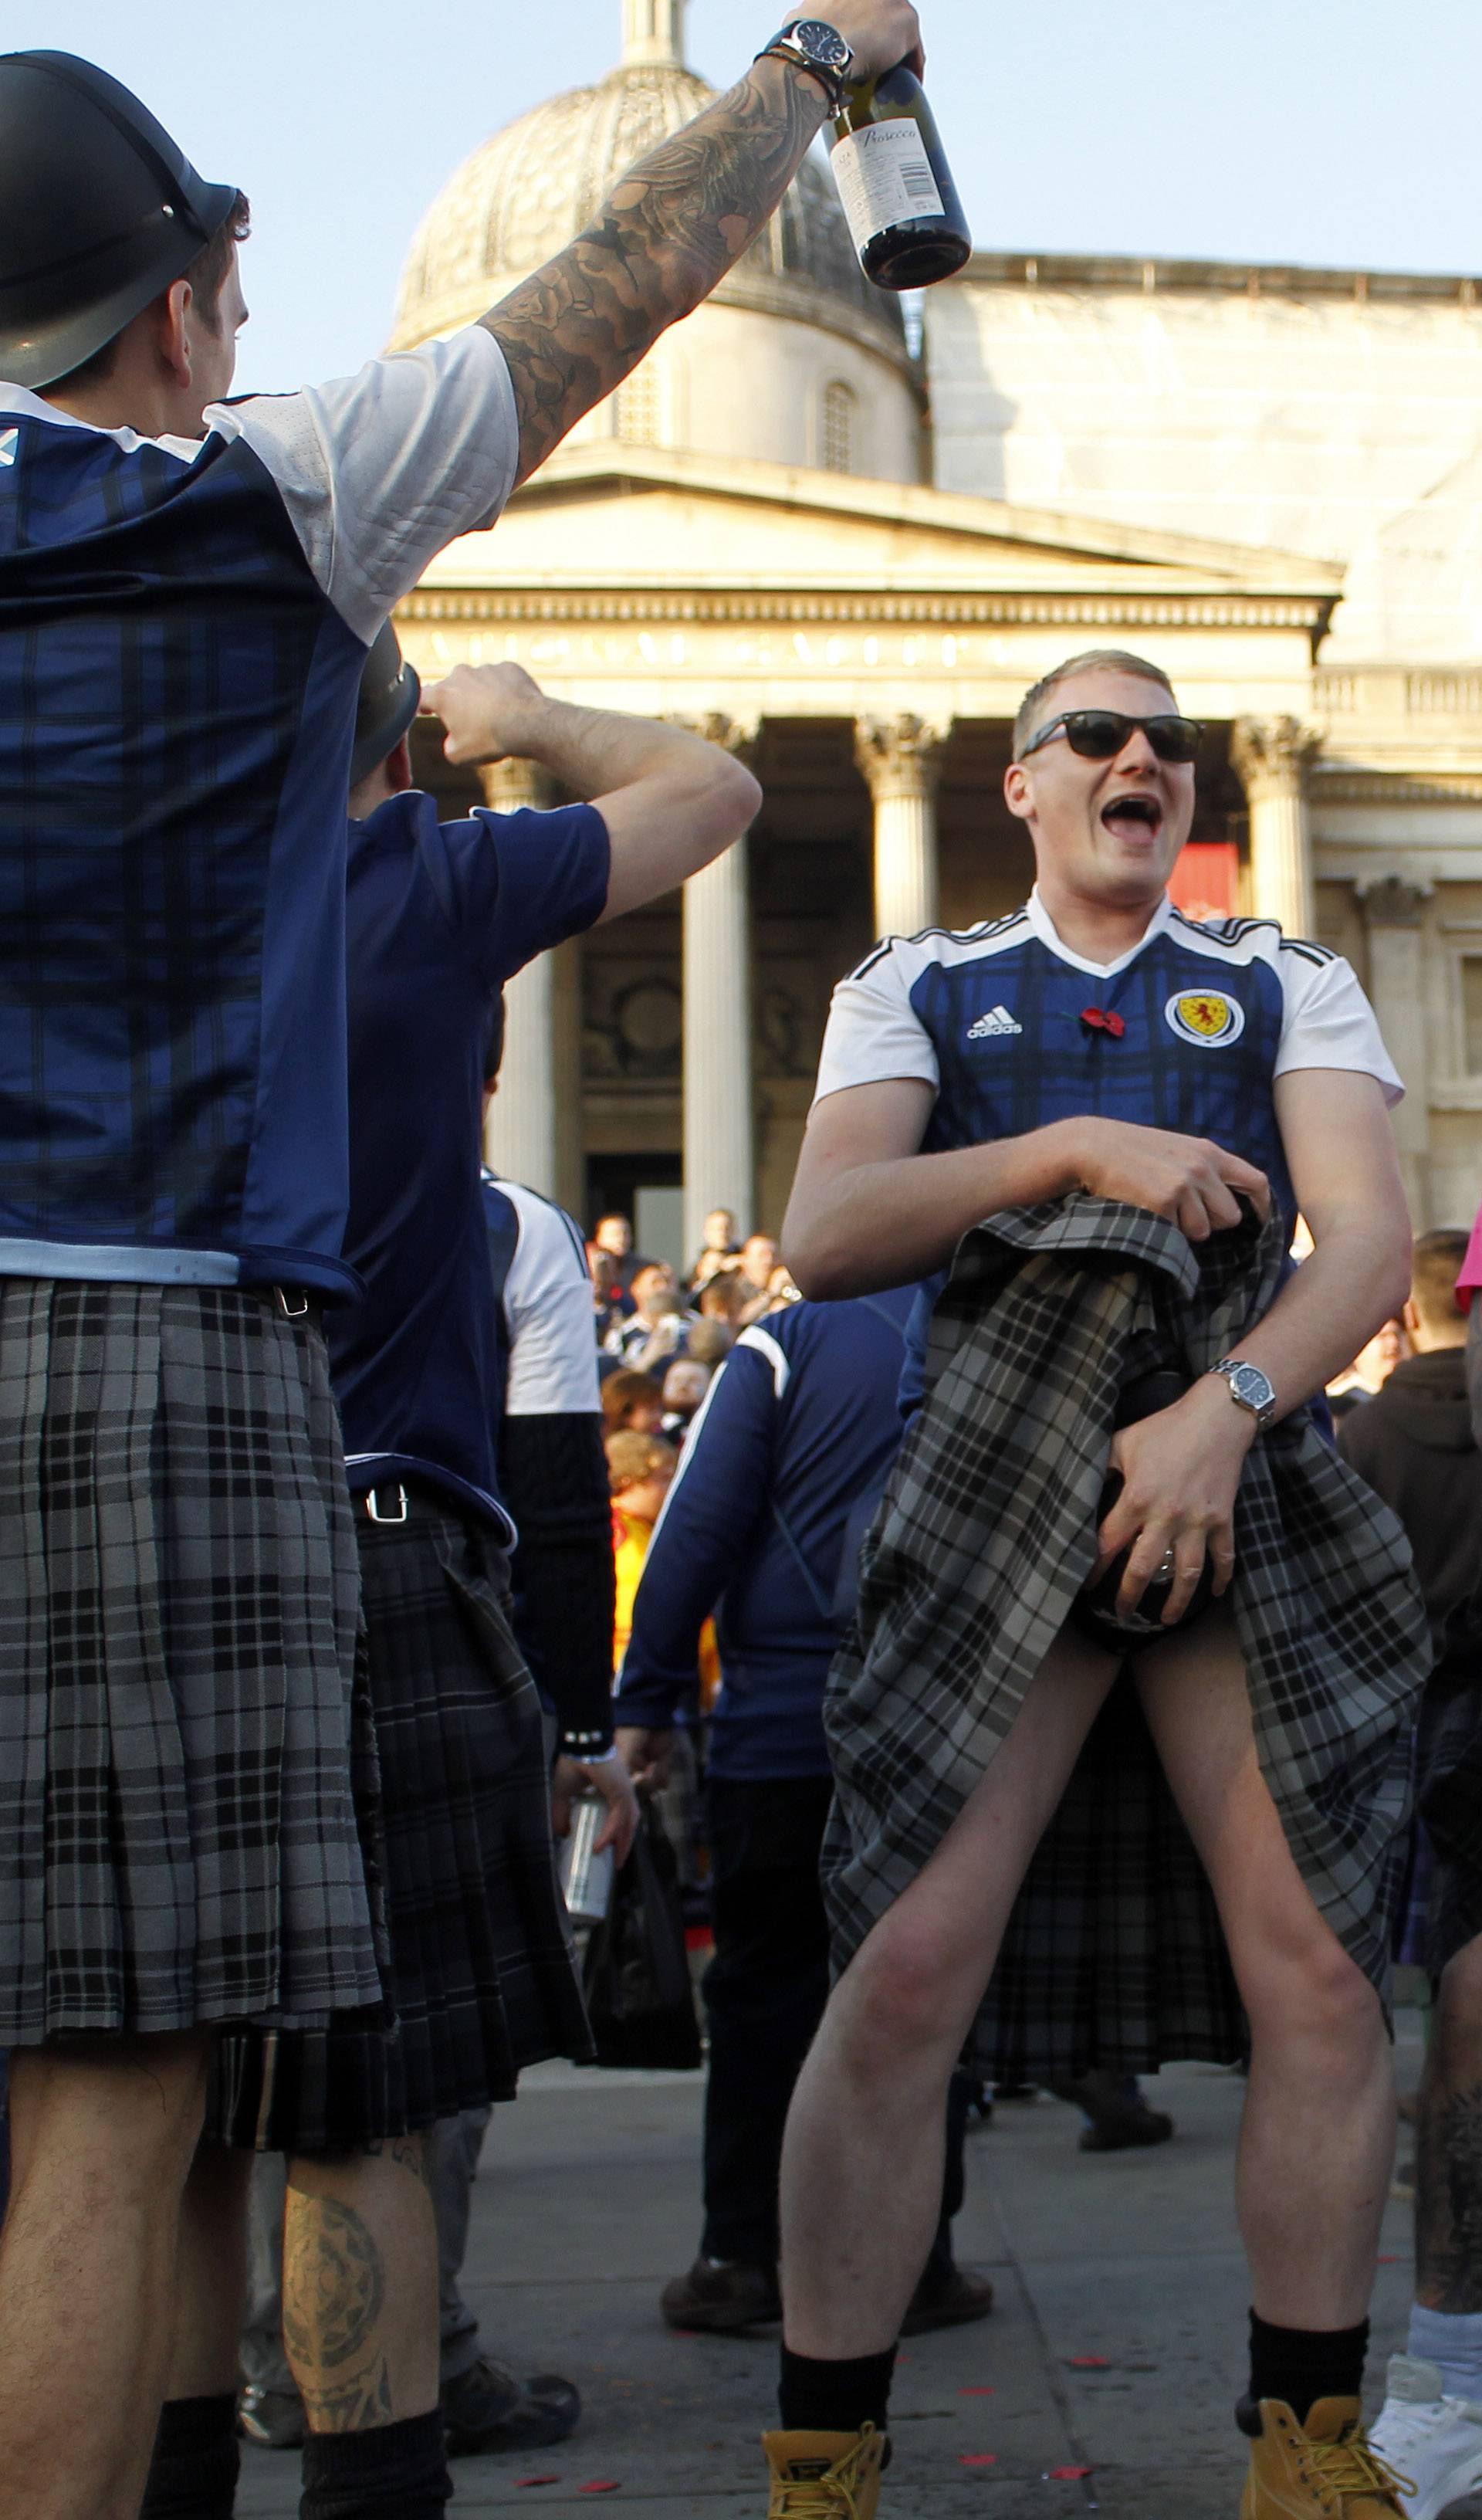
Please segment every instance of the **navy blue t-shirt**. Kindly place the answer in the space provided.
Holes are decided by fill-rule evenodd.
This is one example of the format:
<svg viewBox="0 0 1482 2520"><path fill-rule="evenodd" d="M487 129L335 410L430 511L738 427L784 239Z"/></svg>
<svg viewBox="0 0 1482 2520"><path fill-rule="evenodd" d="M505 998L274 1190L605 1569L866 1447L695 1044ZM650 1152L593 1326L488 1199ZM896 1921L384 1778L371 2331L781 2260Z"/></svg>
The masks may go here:
<svg viewBox="0 0 1482 2520"><path fill-rule="evenodd" d="M1195 923L1164 897L1138 945L1106 967L1077 956L1061 941L1036 890L1022 911L961 933L939 930L884 940L835 991L821 1059L818 1098L857 1085L912 1077L930 1084L934 1098L921 1151L952 1150L1026 1134L1061 1119L1092 1114L1208 1139L1266 1173L1290 1235L1296 1205L1275 1106L1275 1081L1284 1073L1307 1068L1358 1069L1377 1077L1392 1102L1404 1092L1357 977L1343 959L1307 941L1285 938L1276 922L1246 919ZM901 1406L919 1404L930 1311L945 1280L945 1271L924 1284L912 1322Z"/></svg>
<svg viewBox="0 0 1482 2520"><path fill-rule="evenodd" d="M537 955L595 923L606 904L611 863L606 825L592 806L504 815L479 810L467 821L440 825L432 797L416 790L394 797L350 831L346 894L351 1137L350 1218L344 1251L367 1285L363 1302L329 1318L331 1359L352 1489L363 1490L398 1473L426 1479L472 1505L512 1536L498 1494L495 1458L500 1403L494 1292L479 1165L484 1057L495 1002L504 982Z"/></svg>

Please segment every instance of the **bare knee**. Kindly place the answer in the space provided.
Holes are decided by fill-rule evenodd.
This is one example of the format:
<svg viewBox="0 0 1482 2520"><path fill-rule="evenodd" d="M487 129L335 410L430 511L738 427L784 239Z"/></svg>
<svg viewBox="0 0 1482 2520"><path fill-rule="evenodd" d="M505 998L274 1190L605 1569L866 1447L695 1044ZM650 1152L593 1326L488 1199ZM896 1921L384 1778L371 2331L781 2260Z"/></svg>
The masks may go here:
<svg viewBox="0 0 1482 2520"><path fill-rule="evenodd" d="M1442 1971L1432 2022L1427 2061L1430 2076L1450 2086L1468 2085L1482 2079L1482 1937L1478 1937L1458 1952Z"/></svg>
<svg viewBox="0 0 1482 2520"><path fill-rule="evenodd" d="M1284 2044L1323 2048L1336 2055L1369 2051L1383 2036L1382 2011L1373 1986L1325 1923L1315 1915L1311 1929L1274 1939L1236 1964L1241 1993L1250 2021L1253 2041L1276 2038Z"/></svg>
<svg viewBox="0 0 1482 2520"><path fill-rule="evenodd" d="M877 1926L849 1968L841 1985L848 1990L842 2033L851 2061L864 2073L897 2075L914 2065L948 2074L966 2033L962 1999L950 1981L940 1942L930 1922L893 1913Z"/></svg>
<svg viewBox="0 0 1482 2520"><path fill-rule="evenodd" d="M16 2051L11 2058L11 2103L13 2116L27 2147L34 2142L86 2146L98 2140L112 2154L179 2160L182 2177L194 2152L203 2117L210 2049L209 2033L130 2039L77 2041Z"/></svg>

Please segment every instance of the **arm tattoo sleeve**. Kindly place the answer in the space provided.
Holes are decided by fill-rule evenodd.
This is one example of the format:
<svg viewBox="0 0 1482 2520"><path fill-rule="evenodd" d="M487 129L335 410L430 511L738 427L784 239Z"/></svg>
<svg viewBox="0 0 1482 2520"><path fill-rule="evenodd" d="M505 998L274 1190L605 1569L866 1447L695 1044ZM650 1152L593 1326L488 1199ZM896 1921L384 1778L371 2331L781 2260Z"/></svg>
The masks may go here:
<svg viewBox="0 0 1482 2520"><path fill-rule="evenodd" d="M520 428L518 479L526 479L579 419L618 385L666 328L700 303L765 226L827 115L826 100L816 81L769 59L672 139L658 145L628 171L587 230L481 319L503 348L513 378Z"/></svg>

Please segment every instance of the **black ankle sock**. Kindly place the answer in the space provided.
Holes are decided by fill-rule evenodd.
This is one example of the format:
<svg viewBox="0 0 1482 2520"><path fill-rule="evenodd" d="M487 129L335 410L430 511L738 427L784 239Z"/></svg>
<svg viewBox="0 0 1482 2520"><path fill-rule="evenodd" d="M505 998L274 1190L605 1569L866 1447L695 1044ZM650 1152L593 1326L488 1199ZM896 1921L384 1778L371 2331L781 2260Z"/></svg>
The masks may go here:
<svg viewBox="0 0 1482 2520"><path fill-rule="evenodd" d="M300 2520L440 2520L453 2491L445 2459L441 2409L435 2407L427 2413L374 2429L352 2433L310 2435L303 2450Z"/></svg>
<svg viewBox="0 0 1482 2520"><path fill-rule="evenodd" d="M847 2360L818 2360L794 2353L783 2344L780 2394L781 2426L786 2430L858 2432L868 2420L884 2432L896 2351Z"/></svg>
<svg viewBox="0 0 1482 2520"><path fill-rule="evenodd" d="M1251 2403L1270 2398L1288 2404L1298 2424L1303 2425L1314 2403L1326 2397L1357 2397L1361 2394L1370 2328L1368 2319L1344 2330L1306 2331L1270 2324L1250 2312Z"/></svg>
<svg viewBox="0 0 1482 2520"><path fill-rule="evenodd" d="M168 2401L161 2408L150 2472L139 2520L232 2520L241 2451L235 2434L236 2397L228 2394Z"/></svg>

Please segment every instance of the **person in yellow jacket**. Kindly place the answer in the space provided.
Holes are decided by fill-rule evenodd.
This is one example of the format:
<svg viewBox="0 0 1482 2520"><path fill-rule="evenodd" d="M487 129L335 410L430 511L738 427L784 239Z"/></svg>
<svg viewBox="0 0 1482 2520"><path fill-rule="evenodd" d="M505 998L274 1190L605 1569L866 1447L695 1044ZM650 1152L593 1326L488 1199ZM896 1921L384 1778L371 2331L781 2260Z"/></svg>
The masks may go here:
<svg viewBox="0 0 1482 2520"><path fill-rule="evenodd" d="M612 1526L616 1584L614 1621L613 1669L619 1668L631 1635L634 1601L651 1535L678 1462L678 1449L661 1437L624 1430L608 1436L606 1444L612 1500ZM700 1710L707 1712L719 1688L720 1665L713 1620L707 1620L701 1633L698 1665Z"/></svg>

